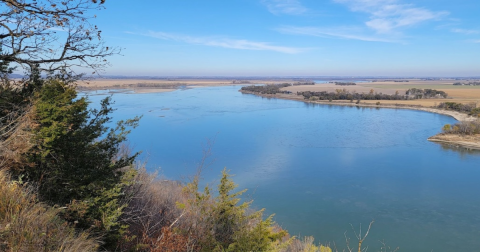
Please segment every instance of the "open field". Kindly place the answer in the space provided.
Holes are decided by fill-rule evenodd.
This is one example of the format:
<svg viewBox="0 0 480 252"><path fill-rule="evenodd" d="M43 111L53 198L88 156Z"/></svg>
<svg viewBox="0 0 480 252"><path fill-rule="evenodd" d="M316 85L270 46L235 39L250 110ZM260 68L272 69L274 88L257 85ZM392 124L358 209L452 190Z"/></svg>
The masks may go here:
<svg viewBox="0 0 480 252"><path fill-rule="evenodd" d="M459 86L453 85L454 80L447 81L443 80L435 81L430 81L412 80L408 82L377 82L359 83L353 86L341 86L329 83L310 86L292 86L281 89L286 90L296 93L296 92L313 91L317 92L322 91L333 92L337 89L345 89L350 92L369 93L373 88L374 92L392 95L397 91L402 94L407 90L411 88L430 89L434 89L443 91L447 93L449 97L448 99L430 99L408 100L403 101L399 100L394 101L390 100L383 100L379 101L381 104L392 105L398 104L411 105L416 105L428 107L435 106L443 102L474 103L480 104L480 86ZM376 104L378 101L372 101L362 101L362 103L369 104Z"/></svg>

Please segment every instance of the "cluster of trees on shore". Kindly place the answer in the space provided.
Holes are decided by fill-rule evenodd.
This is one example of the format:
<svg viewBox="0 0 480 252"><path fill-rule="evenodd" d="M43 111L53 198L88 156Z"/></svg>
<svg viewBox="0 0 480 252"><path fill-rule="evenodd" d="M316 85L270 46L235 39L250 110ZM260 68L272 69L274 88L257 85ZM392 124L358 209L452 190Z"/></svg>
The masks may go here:
<svg viewBox="0 0 480 252"><path fill-rule="evenodd" d="M405 95L400 95L398 91L393 95L384 94L375 92L372 88L369 93L365 93L351 92L345 89L337 89L336 92L326 92L328 91L314 92L309 91L301 92L297 92L297 95L302 95L304 99L313 100L372 100L404 100L424 98L431 98L438 97L447 98L446 92L429 89L417 89L413 88L406 91Z"/></svg>
<svg viewBox="0 0 480 252"><path fill-rule="evenodd" d="M334 92L321 91L317 92L307 91L301 92L297 92L297 95L301 95L307 100L383 100L403 100L427 98L447 98L448 94L443 91L440 91L432 89L421 89L413 88L407 90L403 96L398 91L393 95L378 93L371 89L369 93L365 93L351 92L345 89L338 89ZM284 84L256 85L246 86L241 88L241 91L263 94L273 94L282 93L289 94L292 92L283 90L282 88L290 86L289 82ZM349 85L347 82L345 85Z"/></svg>
<svg viewBox="0 0 480 252"><path fill-rule="evenodd" d="M349 86L356 85L356 83L352 82L335 82L334 81L335 85L345 86Z"/></svg>
<svg viewBox="0 0 480 252"><path fill-rule="evenodd" d="M287 83L275 84L259 85L255 85L245 86L241 88L241 91L249 92L254 93L267 94L288 93L286 94L292 93L289 91L281 90L281 88L292 86L305 85L315 85L315 82L296 82L294 83Z"/></svg>
<svg viewBox="0 0 480 252"><path fill-rule="evenodd" d="M477 119L476 121L462 121L453 125L449 124L444 125L443 129L442 130L444 134L471 135L476 135L480 134L480 120Z"/></svg>
<svg viewBox="0 0 480 252"><path fill-rule="evenodd" d="M281 90L281 88L287 87L292 85L289 83L283 83L281 84L276 84L260 85L256 85L246 86L241 88L241 91L264 94L270 94L285 93L289 93L291 92Z"/></svg>
<svg viewBox="0 0 480 252"><path fill-rule="evenodd" d="M427 98L447 98L448 96L449 95L445 92L432 89L423 89L411 88L406 91L406 96L407 94L408 98L418 99Z"/></svg>
<svg viewBox="0 0 480 252"><path fill-rule="evenodd" d="M468 103L466 104L454 102L443 102L445 103L440 103L437 107L442 109L458 111L459 112L466 113L469 115L473 116L480 117L480 108L479 106L478 108L476 103Z"/></svg>
<svg viewBox="0 0 480 252"><path fill-rule="evenodd" d="M480 82L475 81L473 82L464 83L460 82L456 82L452 85L461 85L476 86L480 86Z"/></svg>
<svg viewBox="0 0 480 252"><path fill-rule="evenodd" d="M315 85L315 82L311 81L300 81L292 83L293 86L304 85Z"/></svg>
<svg viewBox="0 0 480 252"><path fill-rule="evenodd" d="M349 101L358 100L405 100L407 96L398 95L400 94L393 95L389 95L381 93L377 93L372 90L368 94L363 93L353 92L343 89L337 89L336 92L326 92L328 91L314 92L309 91L301 92L297 92L297 95L301 95L307 100L351 100Z"/></svg>

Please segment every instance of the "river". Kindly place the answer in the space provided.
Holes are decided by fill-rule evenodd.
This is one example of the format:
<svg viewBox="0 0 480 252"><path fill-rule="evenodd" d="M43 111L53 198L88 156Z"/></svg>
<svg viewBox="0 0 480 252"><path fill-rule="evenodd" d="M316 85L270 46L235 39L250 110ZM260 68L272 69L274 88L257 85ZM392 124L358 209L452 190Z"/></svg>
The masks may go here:
<svg viewBox="0 0 480 252"><path fill-rule="evenodd" d="M173 92L141 94L117 93L113 95L116 110L113 116L117 120L143 115L139 127L130 134L129 141L135 150L142 150L142 159L148 161L147 167L152 172L158 169L165 178L187 180L195 171L204 151L211 145L211 154L202 174L204 185L217 183L223 167L229 169L240 189L249 188L243 198L254 200L253 208L266 208L266 214L276 213L274 220L294 235L313 235L318 242L334 244L341 251L345 245L345 235L355 241L351 225L358 231L360 223L364 232L371 220L375 221L364 244L370 247L368 251L380 251L381 240L393 248L400 247L400 251L480 251L480 152L451 148L427 141L428 137L438 133L444 124L456 122L452 117L426 112L400 109L364 108L311 104L295 101L263 98L238 92L239 86L226 86L178 90ZM94 107L108 93L98 91L87 93Z"/></svg>

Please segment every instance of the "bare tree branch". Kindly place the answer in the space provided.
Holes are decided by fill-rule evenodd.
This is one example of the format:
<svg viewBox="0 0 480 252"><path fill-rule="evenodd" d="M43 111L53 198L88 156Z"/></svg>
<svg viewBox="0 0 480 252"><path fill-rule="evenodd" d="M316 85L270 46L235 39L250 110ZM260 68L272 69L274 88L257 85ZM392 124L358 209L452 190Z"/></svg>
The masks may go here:
<svg viewBox="0 0 480 252"><path fill-rule="evenodd" d="M120 49L106 46L101 36L101 30L95 25L89 22L96 17L93 13L104 9L104 0L99 1L95 0L0 0L0 45L3 51L0 55L0 61L13 63L27 69L38 66L38 70L53 72L61 70L72 71L76 68L82 68L93 69L94 73L103 70L108 64L105 58L112 55L120 53Z"/></svg>

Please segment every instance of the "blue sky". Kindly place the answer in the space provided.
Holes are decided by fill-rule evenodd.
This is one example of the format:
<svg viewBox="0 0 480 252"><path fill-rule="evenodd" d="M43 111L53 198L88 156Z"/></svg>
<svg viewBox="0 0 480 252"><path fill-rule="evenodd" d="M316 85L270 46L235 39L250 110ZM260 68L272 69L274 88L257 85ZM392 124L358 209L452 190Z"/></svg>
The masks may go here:
<svg viewBox="0 0 480 252"><path fill-rule="evenodd" d="M108 45L121 47L123 56L110 57L111 66L105 73L110 75L193 76L480 76L480 3L476 0L252 0L143 0L139 1L123 0L109 0L94 22L99 26Z"/></svg>

